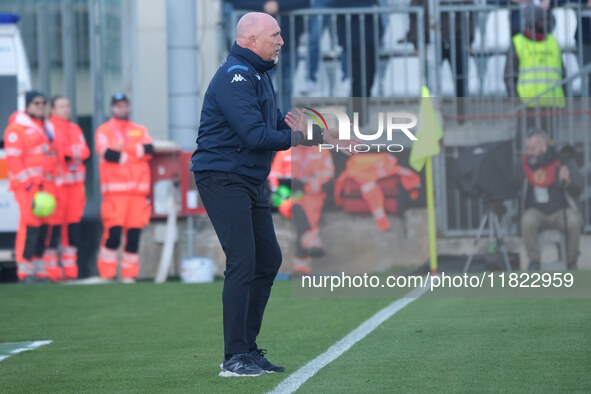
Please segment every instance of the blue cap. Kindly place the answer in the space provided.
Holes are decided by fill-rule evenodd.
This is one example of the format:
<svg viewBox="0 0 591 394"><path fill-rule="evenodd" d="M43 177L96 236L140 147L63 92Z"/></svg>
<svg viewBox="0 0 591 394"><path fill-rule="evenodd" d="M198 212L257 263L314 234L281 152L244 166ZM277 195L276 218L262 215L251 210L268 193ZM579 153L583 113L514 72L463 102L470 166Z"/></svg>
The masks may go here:
<svg viewBox="0 0 591 394"><path fill-rule="evenodd" d="M111 99L111 106L112 106L118 102L123 101L128 102L129 104L129 100L127 96L123 93L117 93L113 95Z"/></svg>
<svg viewBox="0 0 591 394"><path fill-rule="evenodd" d="M18 15L12 14L0 13L0 24L15 24L19 21L20 17Z"/></svg>

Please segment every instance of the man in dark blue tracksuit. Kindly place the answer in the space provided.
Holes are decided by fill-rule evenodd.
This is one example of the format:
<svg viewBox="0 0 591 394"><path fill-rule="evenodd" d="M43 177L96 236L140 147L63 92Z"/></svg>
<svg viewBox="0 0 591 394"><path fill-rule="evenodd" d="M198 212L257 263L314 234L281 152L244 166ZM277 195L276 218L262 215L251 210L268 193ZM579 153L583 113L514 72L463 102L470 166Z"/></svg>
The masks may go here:
<svg viewBox="0 0 591 394"><path fill-rule="evenodd" d="M306 140L302 131L302 117L289 125L277 108L274 89L268 72L274 65L283 42L277 22L271 16L261 13L248 13L240 20L236 29L237 38L227 57L214 76L205 94L197 143L198 147L193 156L192 168L200 195L226 256L225 282L222 296L225 355L220 376L256 376L266 372L282 372L283 368L270 363L264 356L265 352L257 347L256 340L274 279L281 263L281 253L274 231L269 202L263 185L269 173L273 152L301 144L310 145L322 142L322 134L315 132L313 140Z"/></svg>

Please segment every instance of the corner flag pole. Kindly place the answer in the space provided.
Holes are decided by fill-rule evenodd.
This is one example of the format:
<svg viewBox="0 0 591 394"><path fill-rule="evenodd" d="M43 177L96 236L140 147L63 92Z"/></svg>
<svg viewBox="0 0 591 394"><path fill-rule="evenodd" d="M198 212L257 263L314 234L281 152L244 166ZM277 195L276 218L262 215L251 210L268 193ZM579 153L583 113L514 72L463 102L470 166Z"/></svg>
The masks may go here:
<svg viewBox="0 0 591 394"><path fill-rule="evenodd" d="M430 267L431 273L433 274L437 274L437 266L436 231L434 196L432 161L430 155L426 160L425 167L426 189L426 194L428 214L429 232Z"/></svg>
<svg viewBox="0 0 591 394"><path fill-rule="evenodd" d="M420 113L423 121L423 125L421 129L417 134L417 139L412 147L409 158L409 164L415 171L419 172L425 167L426 196L428 212L429 232L430 268L432 273L437 273L436 229L433 178L432 157L440 153L439 142L443 136L443 130L437 116L436 112L430 99L430 94L427 87L423 85L422 92L422 97L420 105Z"/></svg>

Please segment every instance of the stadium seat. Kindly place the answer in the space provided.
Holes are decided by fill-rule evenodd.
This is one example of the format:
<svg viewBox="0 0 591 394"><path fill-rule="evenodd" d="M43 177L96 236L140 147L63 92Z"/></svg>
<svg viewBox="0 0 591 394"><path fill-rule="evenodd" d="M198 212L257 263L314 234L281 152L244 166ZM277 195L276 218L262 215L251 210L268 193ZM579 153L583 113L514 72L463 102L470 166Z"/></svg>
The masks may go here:
<svg viewBox="0 0 591 394"><path fill-rule="evenodd" d="M506 55L493 55L487 59L487 63L483 81L483 96L507 96L504 80L504 71L506 60Z"/></svg>
<svg viewBox="0 0 591 394"><path fill-rule="evenodd" d="M455 97L455 85L454 81L453 72L449 61L445 60L441 63L440 68L441 90L441 97Z"/></svg>
<svg viewBox="0 0 591 394"><path fill-rule="evenodd" d="M569 77L579 72L579 67L578 60L576 55L572 53L565 53L562 57L564 68L565 68L567 77ZM580 96L582 92L582 78L581 77L575 79L566 85L567 93L572 96ZM567 89L572 89L572 92Z"/></svg>
<svg viewBox="0 0 591 394"><path fill-rule="evenodd" d="M575 11L569 8L562 8L554 8L552 12L555 19L555 25L552 33L556 39L560 47L564 50L572 50L576 48L575 38L575 34L577 27L577 19Z"/></svg>
<svg viewBox="0 0 591 394"><path fill-rule="evenodd" d="M322 58L336 58L342 52L342 48L338 42L333 42L331 35L330 28L325 28L321 36L320 41L320 50Z"/></svg>
<svg viewBox="0 0 591 394"><path fill-rule="evenodd" d="M484 45L474 40L472 47L475 52L482 52L483 47L485 53L503 53L508 50L511 40L509 10L505 9L501 9L490 12L487 17L484 38Z"/></svg>
<svg viewBox="0 0 591 394"><path fill-rule="evenodd" d="M406 36L409 29L410 22L409 15L400 13L397 13L389 15L387 25L382 39L383 49L381 54L387 56L391 56L396 53L401 54L399 53L409 54L414 52L414 47L411 42L406 42Z"/></svg>
<svg viewBox="0 0 591 394"><path fill-rule="evenodd" d="M299 45L297 49L298 61L293 77L293 86L292 93L294 97L329 97L331 91L329 73L328 68L333 68L335 62L338 62L340 68L340 61L337 59L343 49L339 45L333 45L330 33L330 29L326 27L323 30L320 38L317 83L312 83L308 78L308 73L309 49L308 45L309 41L309 33L302 34L299 40Z"/></svg>
<svg viewBox="0 0 591 394"><path fill-rule="evenodd" d="M441 95L444 97L456 97L455 88L455 80L451 66L448 60L444 60L440 66L441 90ZM468 90L469 96L475 97L480 95L480 85L475 58L470 56L467 61L468 63Z"/></svg>
<svg viewBox="0 0 591 394"><path fill-rule="evenodd" d="M468 57L468 86L469 96L475 97L480 95L480 81L475 57Z"/></svg>
<svg viewBox="0 0 591 394"><path fill-rule="evenodd" d="M420 58L413 56L411 57L393 57L387 63L383 78L382 91L384 97L419 97L421 93Z"/></svg>
<svg viewBox="0 0 591 394"><path fill-rule="evenodd" d="M297 66L293 76L292 95L295 97L328 97L330 94L330 82L324 62L320 62L318 69L317 82L316 84L312 84L307 78L307 59L298 59Z"/></svg>
<svg viewBox="0 0 591 394"><path fill-rule="evenodd" d="M325 27L322 32L320 39L320 44L319 49L321 58L333 58L337 56L341 53L342 49L337 43L333 43L331 38L330 29ZM307 58L309 55L308 43L309 39L309 34L306 32L300 36L298 48L298 56L302 58Z"/></svg>
<svg viewBox="0 0 591 394"><path fill-rule="evenodd" d="M483 45L483 41L481 31L479 26L478 25L475 29L474 34L474 39L471 46L471 52L475 54L485 53Z"/></svg>

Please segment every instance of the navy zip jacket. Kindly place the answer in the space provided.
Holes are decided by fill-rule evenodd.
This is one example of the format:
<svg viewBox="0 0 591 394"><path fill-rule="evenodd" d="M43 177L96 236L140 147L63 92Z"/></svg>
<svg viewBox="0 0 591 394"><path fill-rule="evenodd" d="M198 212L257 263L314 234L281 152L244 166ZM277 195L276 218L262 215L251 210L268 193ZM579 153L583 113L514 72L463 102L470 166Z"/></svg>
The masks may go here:
<svg viewBox="0 0 591 394"><path fill-rule="evenodd" d="M196 150L193 155L191 170L195 172L195 180L198 181L210 175L212 171L235 173L249 178L258 183L263 183L269 175L273 152L290 148L292 140L292 133L283 116L277 107L274 89L270 78L267 73L274 65L274 61L266 61L252 51L234 43L227 58L223 62L210 82L204 98Z"/></svg>

